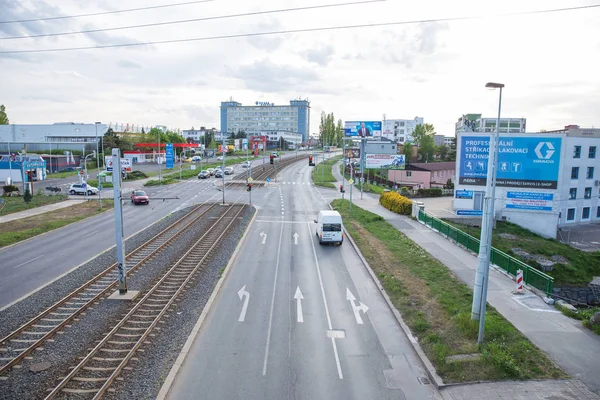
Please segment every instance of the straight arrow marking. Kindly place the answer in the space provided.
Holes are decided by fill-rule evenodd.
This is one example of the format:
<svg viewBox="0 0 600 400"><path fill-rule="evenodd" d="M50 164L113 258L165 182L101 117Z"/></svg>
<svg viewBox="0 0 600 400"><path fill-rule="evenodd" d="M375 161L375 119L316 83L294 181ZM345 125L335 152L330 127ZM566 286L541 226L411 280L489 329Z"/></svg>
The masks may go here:
<svg viewBox="0 0 600 400"><path fill-rule="evenodd" d="M263 232L260 233L260 234L262 238L262 240L261 244L263 244L263 246L266 242L267 234Z"/></svg>
<svg viewBox="0 0 600 400"><path fill-rule="evenodd" d="M359 324L363 324L363 321L359 311L361 311L366 314L369 308L363 303L359 301L360 305L357 306L355 302L357 300L356 299L348 287L346 293L346 298L350 303L351 304L356 321Z"/></svg>
<svg viewBox="0 0 600 400"><path fill-rule="evenodd" d="M294 236L293 234L295 245L299 244L298 243L298 238L299 236L297 232L295 234L294 232Z"/></svg>
<svg viewBox="0 0 600 400"><path fill-rule="evenodd" d="M303 316L301 300L304 298L298 285L294 297L297 301L297 322L299 323L303 323Z"/></svg>
<svg viewBox="0 0 600 400"><path fill-rule="evenodd" d="M239 322L243 322L245 319L246 314L249 300L249 292L245 290L246 286L245 284L237 293L241 301L244 296L245 298L239 318L238 319Z"/></svg>

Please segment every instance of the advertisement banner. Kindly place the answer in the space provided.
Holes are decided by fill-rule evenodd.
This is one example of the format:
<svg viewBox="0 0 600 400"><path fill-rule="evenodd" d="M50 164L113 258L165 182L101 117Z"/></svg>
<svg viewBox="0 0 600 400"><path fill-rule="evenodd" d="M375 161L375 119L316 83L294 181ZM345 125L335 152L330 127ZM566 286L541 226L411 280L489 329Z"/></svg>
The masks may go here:
<svg viewBox="0 0 600 400"><path fill-rule="evenodd" d="M472 199L473 197L473 191L469 190L456 190L455 193L455 198L460 199Z"/></svg>
<svg viewBox="0 0 600 400"><path fill-rule="evenodd" d="M556 189L559 173L561 138L532 136L530 137L500 137L499 143L498 166L496 177L496 185L503 187L540 188ZM485 186L486 181L489 151L489 136L461 136L461 154L459 166L459 184Z"/></svg>
<svg viewBox="0 0 600 400"><path fill-rule="evenodd" d="M394 130L396 121L392 120L386 120L388 121L383 121L382 128L382 137L383 137L389 140L394 140Z"/></svg>
<svg viewBox="0 0 600 400"><path fill-rule="evenodd" d="M354 158L359 159L360 157L360 148L346 148L345 151L345 158Z"/></svg>
<svg viewBox="0 0 600 400"><path fill-rule="evenodd" d="M166 148L165 152L166 156L166 169L170 169L174 168L174 155L173 144L171 143L166 143Z"/></svg>
<svg viewBox="0 0 600 400"><path fill-rule="evenodd" d="M552 211L553 193L529 192L507 192L506 205L506 209L534 210L541 211Z"/></svg>
<svg viewBox="0 0 600 400"><path fill-rule="evenodd" d="M366 163L365 167L368 169L382 169L397 170L401 170L405 169L405 155L401 154L366 154Z"/></svg>
<svg viewBox="0 0 600 400"><path fill-rule="evenodd" d="M121 169L122 171L131 172L132 170L132 160L129 158L121 158L120 163L121 161ZM106 170L109 171L113 171L112 156L105 156L105 160Z"/></svg>
<svg viewBox="0 0 600 400"><path fill-rule="evenodd" d="M347 137L381 137L381 121L345 121L344 135Z"/></svg>
<svg viewBox="0 0 600 400"><path fill-rule="evenodd" d="M247 138L243 138L242 141L242 150L248 150L248 140Z"/></svg>
<svg viewBox="0 0 600 400"><path fill-rule="evenodd" d="M465 209L467 210L457 210L456 213L459 216L482 216L483 214L483 210L471 210Z"/></svg>

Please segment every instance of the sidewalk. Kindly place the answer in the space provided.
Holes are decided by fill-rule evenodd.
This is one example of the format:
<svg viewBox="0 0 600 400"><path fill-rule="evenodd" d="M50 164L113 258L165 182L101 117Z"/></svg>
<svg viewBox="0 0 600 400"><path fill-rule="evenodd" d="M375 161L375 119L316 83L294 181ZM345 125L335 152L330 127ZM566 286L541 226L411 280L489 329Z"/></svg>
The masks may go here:
<svg viewBox="0 0 600 400"><path fill-rule="evenodd" d="M60 209L68 207L85 202L85 200L66 200L60 202L48 205L37 207L30 209L18 212L8 214L0 217L0 223L3 223L16 220L33 216Z"/></svg>
<svg viewBox="0 0 600 400"><path fill-rule="evenodd" d="M531 393L523 398L533 398L531 392L539 394L539 390L545 390L555 398L600 399L600 395L585 394L584 385L577 385L578 378L593 391L600 394L600 337L581 326L580 322L567 317L528 290L521 296L512 295L515 285L513 279L498 271L491 268L488 292L488 302L531 341L548 355L552 360L575 380L569 381L556 381L550 386L546 380L540 387L539 381L514 383L504 382L454 386L447 387L442 391L450 396L445 398L456 400L482 398L481 392L497 393L488 398L505 399L521 398L505 388L517 385L522 388L521 393L526 389ZM353 197L353 203L362 208L382 216L393 226L405 234L412 240L453 271L456 276L472 288L475 278L477 256L455 244L426 226L407 217L391 212L379 204L377 196L365 192L362 200L358 190ZM338 169L334 168L334 175L340 184L342 179ZM336 199L341 196L337 191L321 189L335 195ZM575 397L562 397L568 393L576 393ZM469 397L468 392L474 395Z"/></svg>

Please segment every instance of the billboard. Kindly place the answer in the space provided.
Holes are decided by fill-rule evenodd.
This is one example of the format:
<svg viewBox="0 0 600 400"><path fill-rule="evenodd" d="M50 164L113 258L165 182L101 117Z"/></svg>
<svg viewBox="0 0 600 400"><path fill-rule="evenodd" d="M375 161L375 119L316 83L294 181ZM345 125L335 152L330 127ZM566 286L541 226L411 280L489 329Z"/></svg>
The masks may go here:
<svg viewBox="0 0 600 400"><path fill-rule="evenodd" d="M561 145L561 138L533 136L527 137L514 137L506 136L499 139L498 167L496 177L496 185L503 187L537 188L556 189L558 181ZM462 136L460 144L461 152L459 167L459 184L482 186L486 185L490 136Z"/></svg>
<svg viewBox="0 0 600 400"><path fill-rule="evenodd" d="M170 169L174 168L174 155L173 144L171 143L166 143L166 147L165 151L166 157L166 169Z"/></svg>
<svg viewBox="0 0 600 400"><path fill-rule="evenodd" d="M553 193L531 192L512 192L508 191L506 198L506 208L509 209L531 210L542 211L552 211Z"/></svg>
<svg viewBox="0 0 600 400"><path fill-rule="evenodd" d="M381 137L381 121L345 121L344 135L347 137Z"/></svg>
<svg viewBox="0 0 600 400"><path fill-rule="evenodd" d="M392 120L385 120L387 121L383 121L382 128L382 137L383 137L389 140L394 140L394 130L396 121Z"/></svg>
<svg viewBox="0 0 600 400"><path fill-rule="evenodd" d="M405 156L402 154L366 154L366 162L365 167L368 169L382 169L401 170L405 169Z"/></svg>
<svg viewBox="0 0 600 400"><path fill-rule="evenodd" d="M127 172L131 172L132 170L132 159L128 158L121 158L120 163L121 161L121 170L125 170ZM112 171L113 169L112 156L105 156L105 160L106 170L108 171Z"/></svg>
<svg viewBox="0 0 600 400"><path fill-rule="evenodd" d="M345 158L360 158L360 148L346 148L345 151Z"/></svg>

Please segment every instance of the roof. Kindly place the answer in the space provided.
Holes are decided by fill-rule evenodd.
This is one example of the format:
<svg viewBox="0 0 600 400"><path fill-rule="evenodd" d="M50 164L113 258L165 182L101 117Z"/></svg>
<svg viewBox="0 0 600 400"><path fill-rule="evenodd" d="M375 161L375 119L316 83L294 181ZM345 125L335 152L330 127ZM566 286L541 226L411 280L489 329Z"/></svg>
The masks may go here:
<svg viewBox="0 0 600 400"><path fill-rule="evenodd" d="M433 162L431 163L411 163L407 169L410 170L433 171L448 170L455 170L456 166L455 162Z"/></svg>
<svg viewBox="0 0 600 400"><path fill-rule="evenodd" d="M319 212L324 216L340 216L339 212L330 210L323 210Z"/></svg>

